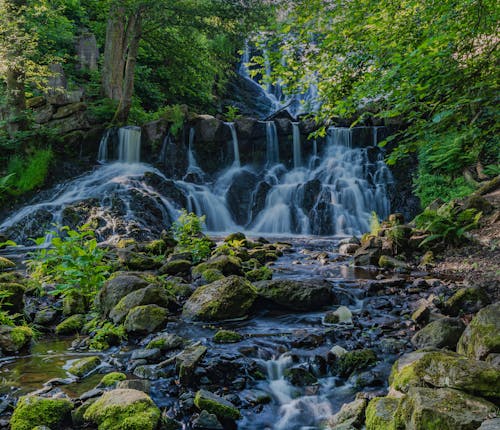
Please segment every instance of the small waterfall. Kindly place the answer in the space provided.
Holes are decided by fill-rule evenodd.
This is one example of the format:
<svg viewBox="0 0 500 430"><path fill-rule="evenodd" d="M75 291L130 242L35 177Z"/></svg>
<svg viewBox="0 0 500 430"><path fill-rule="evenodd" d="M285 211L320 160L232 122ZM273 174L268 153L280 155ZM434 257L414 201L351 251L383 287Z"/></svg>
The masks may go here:
<svg viewBox="0 0 500 430"><path fill-rule="evenodd" d="M172 138L169 132L167 134L164 139L162 145L158 161L161 163L166 164L168 160L166 159L167 155L167 150L168 146L172 144Z"/></svg>
<svg viewBox="0 0 500 430"><path fill-rule="evenodd" d="M100 164L106 163L108 160L108 152L109 138L111 134L112 130L113 129L107 129L103 135L100 141L97 160Z"/></svg>
<svg viewBox="0 0 500 430"><path fill-rule="evenodd" d="M131 163L136 163L140 162L141 136L141 131L140 127L130 126L119 128L118 136L119 138L118 155L118 159L120 162Z"/></svg>
<svg viewBox="0 0 500 430"><path fill-rule="evenodd" d="M279 163L279 143L277 130L276 125L274 121L266 121L266 161L268 166L271 166L275 164Z"/></svg>
<svg viewBox="0 0 500 430"><path fill-rule="evenodd" d="M297 168L302 166L302 156L301 141L299 124L298 122L294 122L292 123L293 131L293 160L294 168Z"/></svg>
<svg viewBox="0 0 500 430"><path fill-rule="evenodd" d="M230 128L232 139L234 158L233 166L235 167L239 167L241 166L240 159L239 148L239 144L236 130L235 125L233 122L225 122L226 125Z"/></svg>

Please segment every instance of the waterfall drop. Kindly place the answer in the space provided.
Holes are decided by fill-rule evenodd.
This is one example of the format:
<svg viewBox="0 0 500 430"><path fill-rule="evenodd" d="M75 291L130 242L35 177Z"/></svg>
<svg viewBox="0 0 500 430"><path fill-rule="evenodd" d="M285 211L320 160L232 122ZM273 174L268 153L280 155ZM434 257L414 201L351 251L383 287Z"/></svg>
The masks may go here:
<svg viewBox="0 0 500 430"><path fill-rule="evenodd" d="M302 166L302 154L301 141L299 124L298 122L294 122L292 123L293 131L293 162L294 168L297 168Z"/></svg>
<svg viewBox="0 0 500 430"><path fill-rule="evenodd" d="M279 143L277 130L276 125L274 121L266 121L266 162L269 167L275 164L279 163Z"/></svg>
<svg viewBox="0 0 500 430"><path fill-rule="evenodd" d="M126 163L136 163L140 162L141 136L141 130L139 127L131 126L127 126L119 129L118 134L119 139L118 154L118 161Z"/></svg>
<svg viewBox="0 0 500 430"><path fill-rule="evenodd" d="M234 157L233 167L239 167L241 166L240 159L239 148L239 144L236 130L235 125L233 122L225 122L226 125L230 128L232 140L233 149Z"/></svg>
<svg viewBox="0 0 500 430"><path fill-rule="evenodd" d="M97 159L98 163L103 164L107 162L108 160L108 150L109 140L112 130L113 129L107 129L103 135L100 141L98 152L98 156Z"/></svg>

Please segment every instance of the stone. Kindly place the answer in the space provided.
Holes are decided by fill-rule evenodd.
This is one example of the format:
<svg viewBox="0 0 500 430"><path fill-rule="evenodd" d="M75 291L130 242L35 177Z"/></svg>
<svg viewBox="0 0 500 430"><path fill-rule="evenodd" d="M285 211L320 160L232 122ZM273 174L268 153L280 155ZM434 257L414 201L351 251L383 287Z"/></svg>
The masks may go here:
<svg viewBox="0 0 500 430"><path fill-rule="evenodd" d="M147 287L134 291L123 297L111 311L109 317L115 324L119 324L123 322L130 310L138 306L154 304L164 308L167 308L172 301L172 299L167 293L166 289L160 286L152 285L147 286Z"/></svg>
<svg viewBox="0 0 500 430"><path fill-rule="evenodd" d="M181 276L189 274L191 269L192 264L189 260L175 259L170 261L169 261L160 268L158 274L162 275L166 274L174 276Z"/></svg>
<svg viewBox="0 0 500 430"><path fill-rule="evenodd" d="M74 131L79 130L86 130L90 128L90 124L84 111L78 111L74 113L74 114L64 118L58 119L51 119L47 124L47 126L58 130L62 134L67 134Z"/></svg>
<svg viewBox="0 0 500 430"><path fill-rule="evenodd" d="M243 274L241 264L241 260L236 257L225 255L221 255L212 258L205 262L200 264L193 268L192 272L193 276L200 275L205 271L209 269L215 269L221 272L225 276L235 275L242 276Z"/></svg>
<svg viewBox="0 0 500 430"><path fill-rule="evenodd" d="M194 401L195 406L200 410L205 410L210 413L215 415L221 419L227 419L236 420L240 418L240 413L238 409L230 402L206 390L202 390L197 391Z"/></svg>
<svg viewBox="0 0 500 430"><path fill-rule="evenodd" d="M54 429L62 428L65 422L70 421L73 403L66 399L47 398L31 395L20 397L10 421L10 426L11 430L31 430L38 426L45 426Z"/></svg>
<svg viewBox="0 0 500 430"><path fill-rule="evenodd" d="M155 430L160 420L160 410L156 406L148 395L141 391L130 389L114 389L106 393L89 407L84 414L84 419L98 425L99 430L115 430L119 429L136 430Z"/></svg>
<svg viewBox="0 0 500 430"><path fill-rule="evenodd" d="M125 374L120 372L110 372L102 377L102 378L99 385L105 387L109 387L113 386L117 384L121 381L123 381L127 378Z"/></svg>
<svg viewBox="0 0 500 430"><path fill-rule="evenodd" d="M96 356L87 357L75 360L71 365L68 370L70 373L80 378L84 377L94 370L101 364L101 360Z"/></svg>
<svg viewBox="0 0 500 430"><path fill-rule="evenodd" d="M488 363L469 359L453 352L444 350L420 350L403 355L397 360L393 366L389 380L391 388L403 392L408 392L409 388L415 386L430 386L444 388L451 388L487 398L500 398L500 370Z"/></svg>
<svg viewBox="0 0 500 430"><path fill-rule="evenodd" d="M42 309L37 312L34 319L34 323L40 326L46 326L51 324L55 322L59 314L59 312L57 309L47 308L46 309Z"/></svg>
<svg viewBox="0 0 500 430"><path fill-rule="evenodd" d="M211 414L205 410L202 410L199 416L193 420L192 425L193 430L223 430L223 426L221 424L218 420L216 414Z"/></svg>
<svg viewBox="0 0 500 430"><path fill-rule="evenodd" d="M231 183L226 193L226 199L234 220L239 225L245 225L250 221L249 218L251 206L253 202L253 192L259 180L257 175L247 170L242 169L233 176Z"/></svg>
<svg viewBox="0 0 500 430"><path fill-rule="evenodd" d="M244 338L238 333L233 331L227 330L219 330L214 336L214 342L219 343L236 343L242 340Z"/></svg>
<svg viewBox="0 0 500 430"><path fill-rule="evenodd" d="M341 306L334 311L330 311L326 313L324 317L324 321L326 324L347 323L352 323L352 312L345 306Z"/></svg>
<svg viewBox="0 0 500 430"><path fill-rule="evenodd" d="M274 280L257 282L255 286L260 297L280 308L284 308L295 311L310 311L317 310L330 305L334 302L334 297L331 286L328 282L320 280L301 280L301 281L285 279L278 279Z"/></svg>
<svg viewBox="0 0 500 430"><path fill-rule="evenodd" d="M467 327L458 342L457 348L457 352L478 360L484 360L489 354L496 353L500 353L500 301L488 306L478 312Z"/></svg>
<svg viewBox="0 0 500 430"><path fill-rule="evenodd" d="M33 118L35 123L38 124L45 124L50 121L53 115L55 109L53 105L49 104L45 104L35 108L33 112Z"/></svg>
<svg viewBox="0 0 500 430"><path fill-rule="evenodd" d="M346 353L341 355L335 362L335 369L338 374L342 377L347 377L355 371L362 370L376 363L377 357L374 351L370 349L360 349L358 350L349 351Z"/></svg>
<svg viewBox="0 0 500 430"><path fill-rule="evenodd" d="M347 243L339 246L339 254L346 255L351 255L355 253L360 247L360 245L355 243Z"/></svg>
<svg viewBox="0 0 500 430"><path fill-rule="evenodd" d="M42 106L46 104L46 101L44 97L42 96L36 96L34 97L28 98L26 101L26 107L30 109L33 109Z"/></svg>
<svg viewBox="0 0 500 430"><path fill-rule="evenodd" d="M160 349L160 351L165 352L170 351L174 349L180 348L184 344L185 340L181 337L177 335L168 333L163 333L153 338L147 345L146 348L149 349Z"/></svg>
<svg viewBox="0 0 500 430"><path fill-rule="evenodd" d="M20 326L14 327L7 325L0 325L0 351L9 354L16 353L25 348L29 345L33 336L33 331L27 326Z"/></svg>
<svg viewBox="0 0 500 430"><path fill-rule="evenodd" d="M77 102L79 103L74 103L59 107L55 113L53 114L52 119L60 119L68 117L80 111L83 111L87 109L87 105L86 104L82 102Z"/></svg>
<svg viewBox="0 0 500 430"><path fill-rule="evenodd" d="M126 318L124 324L125 329L127 333L140 334L151 333L158 329L166 322L168 314L168 310L157 305L142 305L131 309Z"/></svg>
<svg viewBox="0 0 500 430"><path fill-rule="evenodd" d="M129 380L125 380L119 381L116 388L121 389L132 389L141 391L145 393L150 393L151 389L151 382L147 380L143 379L127 379Z"/></svg>
<svg viewBox="0 0 500 430"><path fill-rule="evenodd" d="M65 295L63 299L63 316L70 316L76 314L85 314L87 309L87 299L83 294L76 290L72 290L72 291Z"/></svg>
<svg viewBox="0 0 500 430"><path fill-rule="evenodd" d="M150 348L148 349L144 349L134 350L131 355L130 359L133 360L146 360L149 362L154 362L158 360L161 356L161 352L159 348Z"/></svg>
<svg viewBox="0 0 500 430"><path fill-rule="evenodd" d="M0 308L8 311L11 313L22 313L24 308L24 296L25 290L24 286L18 283L4 283L0 282L0 294L2 295L2 299L0 303Z"/></svg>
<svg viewBox="0 0 500 430"><path fill-rule="evenodd" d="M381 255L379 258L378 262L378 266L383 268L392 269L398 269L402 270L407 271L411 270L411 266L407 263L396 258L391 257L386 255Z"/></svg>
<svg viewBox="0 0 500 430"><path fill-rule="evenodd" d="M487 293L482 288L476 287L460 288L456 293L445 302L444 311L451 316L457 316L461 314L476 312L491 303Z"/></svg>
<svg viewBox="0 0 500 430"><path fill-rule="evenodd" d="M430 314L430 309L428 304L427 303L423 303L412 313L411 318L418 326L424 326L429 322Z"/></svg>
<svg viewBox="0 0 500 430"><path fill-rule="evenodd" d="M107 316L113 307L116 306L121 299L133 291L146 287L148 284L145 280L137 276L128 274L120 274L105 283L99 292L96 298L96 306L103 315Z"/></svg>
<svg viewBox="0 0 500 430"><path fill-rule="evenodd" d="M64 320L56 326L55 331L56 335L70 335L75 334L80 331L81 331L86 321L85 315L81 314L75 314Z"/></svg>
<svg viewBox="0 0 500 430"><path fill-rule="evenodd" d="M329 419L328 420L328 428L331 430L344 430L361 428L365 420L365 412L368 402L365 398L360 398L349 403L343 404L339 412Z"/></svg>
<svg viewBox="0 0 500 430"><path fill-rule="evenodd" d="M300 366L296 367L289 368L284 371L284 375L285 379L291 383L292 385L302 387L314 384L317 382L317 378L313 375L306 369Z"/></svg>
<svg viewBox="0 0 500 430"><path fill-rule="evenodd" d="M99 52L95 35L89 32L84 32L76 38L75 47L76 52L78 60L80 70L89 70L94 71L98 70Z"/></svg>
<svg viewBox="0 0 500 430"><path fill-rule="evenodd" d="M249 281L237 276L230 276L198 288L186 302L183 309L182 316L187 319L210 321L219 321L229 319L244 317L250 309L257 297L257 293L254 287Z"/></svg>
<svg viewBox="0 0 500 430"><path fill-rule="evenodd" d="M178 371L180 382L186 385L192 385L194 378L194 373L198 364L203 357L206 353L208 349L204 346L198 345L189 347L176 357L176 367Z"/></svg>
<svg viewBox="0 0 500 430"><path fill-rule="evenodd" d="M366 430L396 430L395 421L395 415L399 405L399 399L390 397L374 397L368 404L366 410Z"/></svg>
<svg viewBox="0 0 500 430"><path fill-rule="evenodd" d="M465 328L464 324L461 320L454 318L442 318L430 323L414 335L411 340L412 344L418 349L429 347L432 348L446 348L451 350L455 350L457 343Z"/></svg>
<svg viewBox="0 0 500 430"><path fill-rule="evenodd" d="M472 396L457 390L446 388L435 389L423 387L412 387L400 403L396 415L397 424L404 423L406 429L424 429L428 430L439 429L468 430L476 430L478 426L496 410L495 405L481 398Z"/></svg>
<svg viewBox="0 0 500 430"><path fill-rule="evenodd" d="M492 419L488 419L482 423L480 427L476 430L496 430L500 429L500 418L496 418Z"/></svg>

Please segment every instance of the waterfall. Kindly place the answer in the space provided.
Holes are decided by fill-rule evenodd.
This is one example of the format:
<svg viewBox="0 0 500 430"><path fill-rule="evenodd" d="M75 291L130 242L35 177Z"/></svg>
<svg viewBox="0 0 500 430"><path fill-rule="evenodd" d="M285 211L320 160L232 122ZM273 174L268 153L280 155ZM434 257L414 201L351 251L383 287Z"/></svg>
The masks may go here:
<svg viewBox="0 0 500 430"><path fill-rule="evenodd" d="M136 163L140 162L141 135L141 131L140 127L130 126L119 128L118 136L119 140L118 153L118 160L122 162L129 163Z"/></svg>
<svg viewBox="0 0 500 430"><path fill-rule="evenodd" d="M158 161L161 163L166 164L168 160L166 159L168 146L172 144L172 138L169 132L167 134L164 139L162 145Z"/></svg>
<svg viewBox="0 0 500 430"><path fill-rule="evenodd" d="M241 165L240 161L239 146L237 134L235 126L236 125L232 122L225 122L226 125L230 128L232 139L234 158L233 166L236 167L240 167Z"/></svg>
<svg viewBox="0 0 500 430"><path fill-rule="evenodd" d="M108 160L108 150L109 138L111 134L112 130L113 129L107 129L103 135L100 141L98 152L97 162L102 164L107 162Z"/></svg>
<svg viewBox="0 0 500 430"><path fill-rule="evenodd" d="M268 166L271 166L275 164L279 163L279 143L277 130L276 125L273 121L266 121L266 161Z"/></svg>
<svg viewBox="0 0 500 430"><path fill-rule="evenodd" d="M298 122L294 122L292 123L293 129L293 160L294 168L297 168L302 166L301 142L299 123Z"/></svg>

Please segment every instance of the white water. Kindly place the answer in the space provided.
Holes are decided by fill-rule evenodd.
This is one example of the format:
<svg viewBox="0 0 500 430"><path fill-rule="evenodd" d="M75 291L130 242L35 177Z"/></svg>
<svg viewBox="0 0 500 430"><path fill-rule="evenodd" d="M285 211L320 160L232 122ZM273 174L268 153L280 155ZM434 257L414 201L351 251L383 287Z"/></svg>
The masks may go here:
<svg viewBox="0 0 500 430"><path fill-rule="evenodd" d="M272 166L279 163L279 143L277 130L276 125L274 121L266 121L266 162L268 166Z"/></svg>
<svg viewBox="0 0 500 430"><path fill-rule="evenodd" d="M234 159L233 163L233 167L240 167L241 165L240 161L239 146L238 138L235 126L236 125L232 122L225 122L225 124L229 127L231 134L233 150Z"/></svg>
<svg viewBox="0 0 500 430"><path fill-rule="evenodd" d="M292 123L293 131L293 159L294 167L297 168L302 166L302 155L301 140L299 124L298 122L294 122Z"/></svg>
<svg viewBox="0 0 500 430"><path fill-rule="evenodd" d="M100 141L100 143L98 151L98 156L97 161L102 164L108 161L108 148L109 138L112 131L112 129L107 129L104 133Z"/></svg>
<svg viewBox="0 0 500 430"><path fill-rule="evenodd" d="M141 136L141 129L138 127L130 126L119 128L118 134L119 138L118 155L118 161L126 163L136 163L140 162Z"/></svg>

